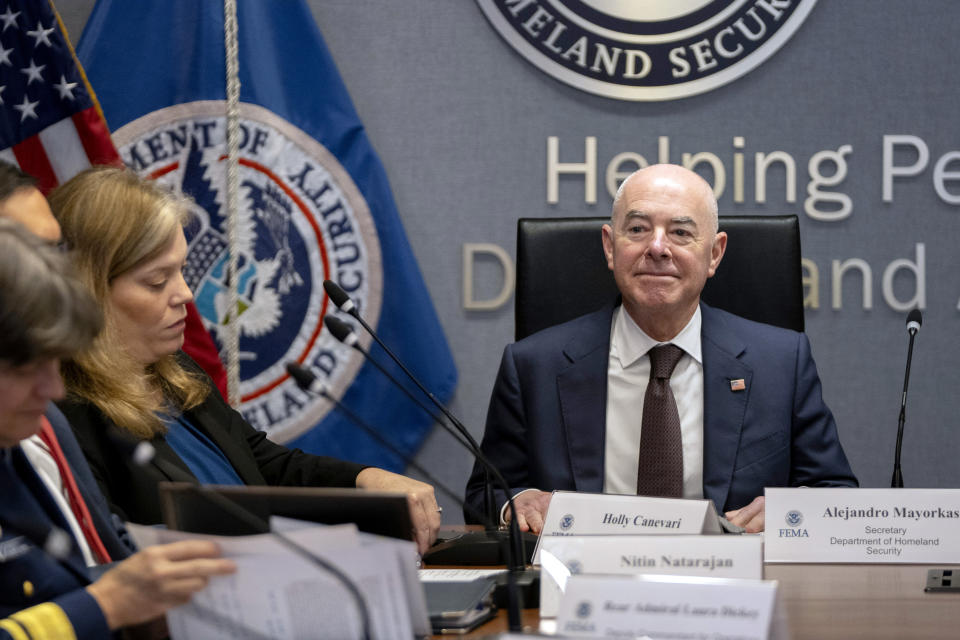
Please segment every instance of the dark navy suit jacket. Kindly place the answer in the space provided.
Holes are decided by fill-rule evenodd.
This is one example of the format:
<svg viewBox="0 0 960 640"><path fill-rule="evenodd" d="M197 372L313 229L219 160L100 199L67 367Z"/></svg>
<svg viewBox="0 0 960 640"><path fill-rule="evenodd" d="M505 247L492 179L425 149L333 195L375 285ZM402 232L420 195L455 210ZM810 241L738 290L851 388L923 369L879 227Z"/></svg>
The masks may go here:
<svg viewBox="0 0 960 640"><path fill-rule="evenodd" d="M834 418L821 398L821 387L806 335L744 319L701 303L704 382L703 491L720 512L745 506L767 486L858 486L839 441ZM614 305L542 331L506 347L489 406L482 450L499 468L514 493L527 488L597 492L603 491L608 361L611 322ZM475 466L467 487L466 502L483 512L483 473ZM731 380L744 380L744 390L731 390ZM503 491L496 491L498 505L507 500Z"/></svg>
<svg viewBox="0 0 960 640"><path fill-rule="evenodd" d="M95 479L73 432L61 411L52 402L47 408L45 414L51 425L66 459L70 467L79 490L88 508L95 528L112 560L117 561L127 558L136 551L135 546L119 517L111 513L109 506Z"/></svg>
<svg viewBox="0 0 960 640"><path fill-rule="evenodd" d="M11 463L2 470L4 497L0 502L0 619L18 613L34 638L56 638L69 637L70 629L64 628L59 617L43 612L44 603L54 603L64 612L67 624L78 638L110 638L103 614L93 597L84 589L91 581L76 543L71 545L62 559L57 559L42 550L46 537L54 526L69 534L68 526L55 502L19 447L10 450ZM0 639L19 636L0 629ZM0 620L3 626L18 624ZM37 632L45 627L46 633Z"/></svg>

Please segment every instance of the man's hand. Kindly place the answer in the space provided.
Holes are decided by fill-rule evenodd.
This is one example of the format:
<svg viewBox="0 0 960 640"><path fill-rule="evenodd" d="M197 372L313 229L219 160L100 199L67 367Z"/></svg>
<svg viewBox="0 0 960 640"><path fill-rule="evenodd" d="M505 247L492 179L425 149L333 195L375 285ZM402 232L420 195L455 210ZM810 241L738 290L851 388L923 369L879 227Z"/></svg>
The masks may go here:
<svg viewBox="0 0 960 640"><path fill-rule="evenodd" d="M133 555L105 573L86 589L99 605L111 630L152 620L174 607L187 603L194 593L203 589L211 576L228 574L236 571L235 562L220 557L219 547L213 541L188 540L149 547Z"/></svg>
<svg viewBox="0 0 960 640"><path fill-rule="evenodd" d="M734 524L745 528L748 533L754 533L763 532L765 528L764 514L765 500L764 496L757 496L751 503L740 509L729 511L725 515L730 522Z"/></svg>
<svg viewBox="0 0 960 640"><path fill-rule="evenodd" d="M359 488L384 491L401 492L407 495L418 550L423 555L435 541L441 522L440 510L432 486L408 477L376 468L371 467L365 469L358 474L355 485Z"/></svg>
<svg viewBox="0 0 960 640"><path fill-rule="evenodd" d="M517 514L518 525L521 532L529 531L535 534L539 535L543 527L545 515L547 511L552 494L548 492L533 489L525 491L514 496L514 501ZM504 511L504 520L509 524L511 516L509 505Z"/></svg>

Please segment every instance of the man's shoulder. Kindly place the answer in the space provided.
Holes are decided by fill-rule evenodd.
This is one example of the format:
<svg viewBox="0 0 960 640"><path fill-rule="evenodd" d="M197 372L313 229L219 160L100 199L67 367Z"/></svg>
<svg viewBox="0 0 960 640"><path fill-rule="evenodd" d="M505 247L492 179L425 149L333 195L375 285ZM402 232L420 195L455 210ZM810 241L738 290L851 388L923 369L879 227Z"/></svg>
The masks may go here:
<svg viewBox="0 0 960 640"><path fill-rule="evenodd" d="M804 340L804 334L788 329L751 320L701 303L702 319L702 335L705 342L709 341L722 349L735 355L742 352L762 359L781 354L795 354L799 343Z"/></svg>
<svg viewBox="0 0 960 640"><path fill-rule="evenodd" d="M725 329L746 337L755 336L768 337L795 341L800 334L799 332L789 329L748 319L724 310L701 303L701 307L704 329Z"/></svg>
<svg viewBox="0 0 960 640"><path fill-rule="evenodd" d="M514 343L509 347L515 354L536 355L551 351L561 350L571 345L575 346L577 350L594 348L595 343L609 344L609 333L614 305L610 304L595 311L538 331Z"/></svg>

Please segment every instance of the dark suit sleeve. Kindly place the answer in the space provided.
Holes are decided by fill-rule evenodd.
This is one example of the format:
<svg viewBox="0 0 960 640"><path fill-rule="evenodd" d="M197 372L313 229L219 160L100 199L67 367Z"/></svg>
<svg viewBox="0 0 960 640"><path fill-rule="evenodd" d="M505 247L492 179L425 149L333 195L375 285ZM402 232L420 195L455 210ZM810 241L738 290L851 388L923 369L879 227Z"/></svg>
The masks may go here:
<svg viewBox="0 0 960 640"><path fill-rule="evenodd" d="M529 455L526 434L527 428L524 401L512 344L508 345L504 351L488 409L484 435L481 446L483 452L499 470L511 489L511 495L528 488L530 482L528 465ZM474 466L465 491L465 502L482 515L486 513L484 502L485 477L484 469L478 462ZM507 500L507 494L499 487L494 488L494 513L486 515L495 523L499 521L499 509ZM466 523L480 523L475 514L465 510L464 515Z"/></svg>
<svg viewBox="0 0 960 640"><path fill-rule="evenodd" d="M800 333L797 345L796 369L791 446L790 486L822 486L855 487L859 486L841 446L834 417L823 401L821 386L807 336Z"/></svg>
<svg viewBox="0 0 960 640"><path fill-rule="evenodd" d="M93 597L84 589L77 589L52 600L14 613L7 618L0 619L0 640L15 640L26 637L36 640L58 640L71 637L86 639L111 638L111 635L102 612Z"/></svg>

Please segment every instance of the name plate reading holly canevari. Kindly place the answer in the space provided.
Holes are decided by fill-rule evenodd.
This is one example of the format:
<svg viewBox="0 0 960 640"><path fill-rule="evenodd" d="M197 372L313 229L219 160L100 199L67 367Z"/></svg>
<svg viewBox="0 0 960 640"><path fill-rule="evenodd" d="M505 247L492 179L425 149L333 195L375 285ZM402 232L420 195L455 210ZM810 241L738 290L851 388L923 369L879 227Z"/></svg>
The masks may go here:
<svg viewBox="0 0 960 640"><path fill-rule="evenodd" d="M712 501L659 498L631 495L600 494L562 491L554 491L545 517L544 523L534 556L534 564L538 563L541 540L550 536L701 534L721 534L719 521Z"/></svg>
<svg viewBox="0 0 960 640"><path fill-rule="evenodd" d="M724 578L761 579L763 570L762 538L758 536L635 536L561 536L544 538L541 546L540 617L556 617L561 598L567 582L574 575L604 574L609 575L629 575L652 574L698 576Z"/></svg>
<svg viewBox="0 0 960 640"><path fill-rule="evenodd" d="M556 634L567 637L618 638L736 638L740 640L766 640L771 634L777 590L777 581L743 580L670 576L582 576L571 576L561 602L556 627Z"/></svg>
<svg viewBox="0 0 960 640"><path fill-rule="evenodd" d="M960 563L960 490L951 489L766 488L765 493L765 562L776 563Z"/></svg>

